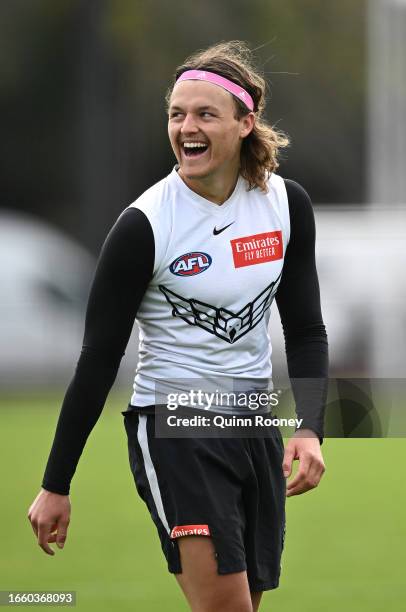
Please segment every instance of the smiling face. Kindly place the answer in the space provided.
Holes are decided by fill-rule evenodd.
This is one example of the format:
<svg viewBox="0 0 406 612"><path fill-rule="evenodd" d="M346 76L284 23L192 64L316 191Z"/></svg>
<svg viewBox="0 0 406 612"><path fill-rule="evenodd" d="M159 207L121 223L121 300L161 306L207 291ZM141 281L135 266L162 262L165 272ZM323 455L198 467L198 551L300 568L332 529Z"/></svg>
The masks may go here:
<svg viewBox="0 0 406 612"><path fill-rule="evenodd" d="M180 167L181 174L189 180L198 180L233 177L238 173L240 162L240 152L242 139L247 136L253 127L254 115L250 113L240 119L236 119L235 103L231 94L217 85L205 81L187 80L179 83L174 87L170 100L169 108L168 131L170 142Z"/></svg>

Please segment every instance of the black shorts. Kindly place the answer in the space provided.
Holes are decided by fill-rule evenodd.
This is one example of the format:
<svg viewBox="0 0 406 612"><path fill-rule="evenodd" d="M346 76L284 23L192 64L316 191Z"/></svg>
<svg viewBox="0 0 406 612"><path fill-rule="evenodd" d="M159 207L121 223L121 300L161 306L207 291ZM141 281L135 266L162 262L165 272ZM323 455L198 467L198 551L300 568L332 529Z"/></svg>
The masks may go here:
<svg viewBox="0 0 406 612"><path fill-rule="evenodd" d="M280 431L276 427L269 428L265 438L155 438L155 415L132 410L123 413L128 440L129 460L138 493L147 506L157 529L170 573L182 573L177 537L188 535L206 535L211 537L215 548L219 575L247 570L250 591L261 591L276 588L279 582L281 553L283 549L285 528L285 504L286 482L282 471L283 443Z"/></svg>

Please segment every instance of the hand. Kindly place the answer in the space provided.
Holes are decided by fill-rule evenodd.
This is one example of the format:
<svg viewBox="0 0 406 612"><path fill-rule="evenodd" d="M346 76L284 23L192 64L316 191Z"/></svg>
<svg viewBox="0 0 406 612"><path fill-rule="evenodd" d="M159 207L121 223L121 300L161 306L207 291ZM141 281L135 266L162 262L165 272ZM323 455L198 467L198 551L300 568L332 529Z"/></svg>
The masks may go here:
<svg viewBox="0 0 406 612"><path fill-rule="evenodd" d="M63 548L67 535L67 531L70 520L70 513L71 509L69 496L51 492L41 488L41 490L28 510L28 518L37 537L39 546L49 555L55 555L55 551L48 544L55 542L59 548Z"/></svg>
<svg viewBox="0 0 406 612"><path fill-rule="evenodd" d="M293 460L299 459L299 469L292 481L287 484L287 490L286 495L291 496L301 494L318 486L321 478L325 470L325 466L321 452L319 439L315 433L308 429L302 429L295 432L294 436L290 439L285 448L283 467L284 474L286 478L290 476L292 471L292 464Z"/></svg>

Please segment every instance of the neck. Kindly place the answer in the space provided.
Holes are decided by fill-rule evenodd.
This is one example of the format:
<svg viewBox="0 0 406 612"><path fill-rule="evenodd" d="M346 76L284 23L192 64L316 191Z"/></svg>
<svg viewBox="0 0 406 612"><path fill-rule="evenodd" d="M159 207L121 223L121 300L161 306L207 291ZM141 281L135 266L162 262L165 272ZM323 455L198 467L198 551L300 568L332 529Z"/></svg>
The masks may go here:
<svg viewBox="0 0 406 612"><path fill-rule="evenodd" d="M234 190L238 179L239 169L227 175L224 174L200 178L196 179L185 176L179 167L178 174L190 189L202 197L218 205L221 205L230 197Z"/></svg>

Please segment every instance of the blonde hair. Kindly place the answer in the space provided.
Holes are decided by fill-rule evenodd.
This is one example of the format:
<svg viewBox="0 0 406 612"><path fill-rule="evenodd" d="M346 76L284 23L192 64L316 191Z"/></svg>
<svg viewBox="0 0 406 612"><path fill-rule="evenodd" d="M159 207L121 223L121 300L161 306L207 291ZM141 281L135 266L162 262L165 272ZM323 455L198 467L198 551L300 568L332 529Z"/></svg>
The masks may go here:
<svg viewBox="0 0 406 612"><path fill-rule="evenodd" d="M245 42L237 40L217 43L204 50L200 50L190 56L176 69L172 85L167 91L165 100L168 108L176 80L187 70L194 69L211 71L231 80L248 91L254 102L255 123L253 129L242 143L240 158L240 174L247 180L250 190L259 187L264 193L268 191L266 182L271 173L279 167L278 158L280 149L290 144L290 139L285 133L274 128L262 116L266 103L266 82L254 64L253 54ZM235 118L239 119L250 112L243 102L233 96L236 110Z"/></svg>

